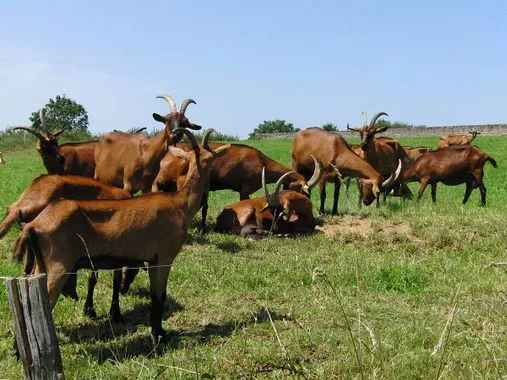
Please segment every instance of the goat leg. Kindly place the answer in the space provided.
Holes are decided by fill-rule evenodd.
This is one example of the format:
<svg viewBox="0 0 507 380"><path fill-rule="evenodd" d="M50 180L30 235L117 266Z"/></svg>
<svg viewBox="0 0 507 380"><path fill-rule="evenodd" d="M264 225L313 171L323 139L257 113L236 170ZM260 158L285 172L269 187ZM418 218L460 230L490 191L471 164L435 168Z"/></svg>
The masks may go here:
<svg viewBox="0 0 507 380"><path fill-rule="evenodd" d="M123 320L120 309L119 304L119 300L120 286L122 282L122 270L116 268L113 272L113 292L110 310L109 313L110 319L114 322L119 322Z"/></svg>
<svg viewBox="0 0 507 380"><path fill-rule="evenodd" d="M95 271L89 271L88 278L88 290L86 299L83 310L85 315L92 319L96 319L97 317L96 311L94 309L93 297L94 289L97 283L98 279L98 273Z"/></svg>

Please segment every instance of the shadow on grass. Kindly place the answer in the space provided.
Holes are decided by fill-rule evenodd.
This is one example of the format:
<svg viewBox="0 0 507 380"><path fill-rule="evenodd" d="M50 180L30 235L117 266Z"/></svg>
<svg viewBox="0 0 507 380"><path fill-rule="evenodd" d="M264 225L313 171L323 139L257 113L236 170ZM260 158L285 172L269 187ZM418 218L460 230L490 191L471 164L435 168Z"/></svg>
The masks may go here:
<svg viewBox="0 0 507 380"><path fill-rule="evenodd" d="M73 328L69 327L62 327L58 330L68 336L70 342L75 343L80 343L90 341L106 341L129 334L133 333L137 330L139 325L149 325L150 321L150 317L151 303L146 302L137 304L132 310L122 314L123 318L122 322L112 322L107 318L103 318L96 321L91 320L87 323L78 326ZM171 298L169 298L164 308L163 320L167 319L174 313L182 310L183 306ZM140 295L144 296L143 289L136 289ZM149 291L145 291L148 298L150 297Z"/></svg>
<svg viewBox="0 0 507 380"><path fill-rule="evenodd" d="M216 339L220 339L229 336L233 334L235 330L240 329L249 325L260 323L270 323L270 316L272 321L281 320L292 320L291 317L271 311L267 312L265 308L249 314L237 321L231 321L220 324L210 323L191 331L185 330L176 330L168 331L167 343L155 345L150 335L138 336L132 339L125 339L119 340L112 336L109 338L110 342L102 342L86 349L87 355L96 359L98 363L102 363L106 361L119 362L138 356L145 356L162 355L167 351L195 345L204 345Z"/></svg>

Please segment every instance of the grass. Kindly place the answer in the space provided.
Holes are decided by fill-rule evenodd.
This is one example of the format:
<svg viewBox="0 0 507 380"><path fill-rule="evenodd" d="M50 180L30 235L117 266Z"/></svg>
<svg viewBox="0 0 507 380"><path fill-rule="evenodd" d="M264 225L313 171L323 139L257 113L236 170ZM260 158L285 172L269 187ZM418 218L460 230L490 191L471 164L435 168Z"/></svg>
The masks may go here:
<svg viewBox="0 0 507 380"><path fill-rule="evenodd" d="M501 378L507 376L506 267L491 267L490 263L507 261L507 150L507 137L480 137L475 142L498 161L499 168L485 167L485 183L488 190L488 206L482 209L478 191L474 190L468 205L461 205L465 186L452 187L438 186L436 206L431 203L429 190L420 202L391 199L380 208L357 208L357 195L352 185L349 197L342 195L339 205L340 216L323 216L322 231L310 236L286 238L275 237L257 241L212 232L204 236L197 234L198 216L190 232L189 240L176 260L168 285L172 308L164 316L164 326L170 333L170 343L163 347L154 347L150 339L148 279L145 272L140 273L130 292L119 300L127 322L113 325L106 319L110 301L112 275L108 272L101 273L95 296L99 320L93 322L82 315L86 273L79 276L79 302L61 297L53 312L67 377L106 378L378 378L382 379L447 378ZM33 150L6 153L7 165L0 166L0 207L4 208L14 201L29 182L43 170L40 158ZM19 379L22 375L21 366L12 355L12 329L5 291L0 291L0 358L3 370L2 377ZM17 231L11 231L0 243L0 275L18 276L22 268L10 259ZM263 141L247 141L278 161L290 164L290 141ZM238 199L236 192L213 192L210 197L209 224L224 206ZM400 139L407 145L436 145L437 137ZM315 190L312 200L317 211L318 197ZM417 184L410 186L415 193Z"/></svg>

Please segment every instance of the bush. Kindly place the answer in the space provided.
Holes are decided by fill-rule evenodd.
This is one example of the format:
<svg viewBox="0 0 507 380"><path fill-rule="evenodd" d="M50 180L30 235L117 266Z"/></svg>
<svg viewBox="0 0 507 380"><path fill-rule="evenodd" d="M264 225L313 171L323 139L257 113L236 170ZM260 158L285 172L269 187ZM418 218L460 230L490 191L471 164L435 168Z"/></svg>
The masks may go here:
<svg viewBox="0 0 507 380"><path fill-rule="evenodd" d="M331 131L333 132L338 130L337 126L335 124L331 123L326 123L322 125L322 129L326 131Z"/></svg>
<svg viewBox="0 0 507 380"><path fill-rule="evenodd" d="M259 124L257 128L255 128L253 132L249 134L249 139L253 139L258 138L258 134L271 133L286 133L295 132L299 131L299 128L294 128L292 123L282 120L277 119L273 121L264 121L263 123Z"/></svg>

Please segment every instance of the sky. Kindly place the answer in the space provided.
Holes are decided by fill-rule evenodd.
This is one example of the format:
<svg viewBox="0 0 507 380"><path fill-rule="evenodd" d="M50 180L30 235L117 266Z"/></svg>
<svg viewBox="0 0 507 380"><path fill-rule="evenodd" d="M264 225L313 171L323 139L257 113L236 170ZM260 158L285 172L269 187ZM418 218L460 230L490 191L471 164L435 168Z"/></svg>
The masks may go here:
<svg viewBox="0 0 507 380"><path fill-rule="evenodd" d="M127 130L133 127L162 127L151 116L153 112L168 113L167 103L155 97L160 94L171 94L179 105L184 98L193 98L197 104L188 106L186 114L194 123L244 138L265 120L284 119L300 129L332 122L340 129L362 124L362 113L388 112L390 120L428 126L501 123L507 123L507 2L503 1L256 1L71 1L20 1L0 3L0 131L12 125L29 125L29 115L57 95L65 94L87 108L92 133L104 133L114 129Z"/></svg>

